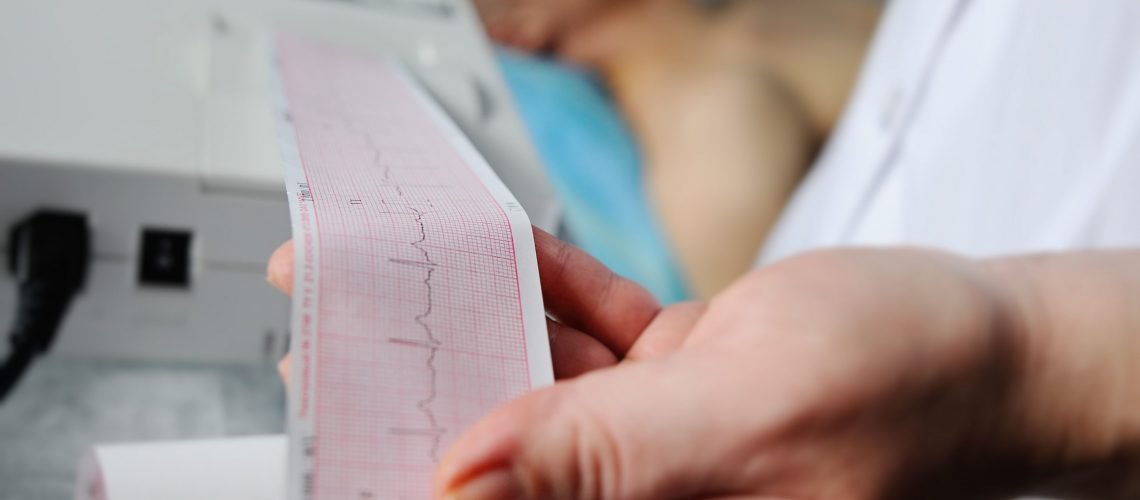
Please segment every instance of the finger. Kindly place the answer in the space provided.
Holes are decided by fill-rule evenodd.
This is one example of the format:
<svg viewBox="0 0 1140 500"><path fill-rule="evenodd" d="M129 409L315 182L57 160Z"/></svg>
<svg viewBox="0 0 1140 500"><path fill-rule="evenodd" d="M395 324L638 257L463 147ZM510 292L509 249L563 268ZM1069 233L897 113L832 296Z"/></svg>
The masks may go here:
<svg viewBox="0 0 1140 500"><path fill-rule="evenodd" d="M280 377L285 385L288 387L291 373L291 356L287 352L286 355L281 359L277 365L277 369Z"/></svg>
<svg viewBox="0 0 1140 500"><path fill-rule="evenodd" d="M562 323L596 338L622 358L660 309L659 304L648 291L635 283L617 275L591 256L537 228L534 232L544 302L548 311Z"/></svg>
<svg viewBox="0 0 1140 500"><path fill-rule="evenodd" d="M474 500L498 498L656 498L699 497L709 485L726 486L733 481L722 479L728 469L736 470L740 464L725 462L726 450L739 448L739 438L723 419L730 412L718 410L712 401L726 399L705 366L688 367L674 358L628 364L602 370L525 396L494 411L462 436L447 454L436 477L436 496Z"/></svg>
<svg viewBox="0 0 1140 500"><path fill-rule="evenodd" d="M294 251L292 239L277 248L270 257L267 267L267 281L273 286L285 293L291 295L293 287Z"/></svg>
<svg viewBox="0 0 1140 500"><path fill-rule="evenodd" d="M615 365L618 361L617 357L604 345L594 338L579 331L548 319L548 333L555 377L559 379L565 379L572 378L597 369Z"/></svg>
<svg viewBox="0 0 1140 500"><path fill-rule="evenodd" d="M627 358L634 360L643 360L660 358L672 353L682 346L689 334L707 309L707 303L694 301L671 305L661 310L631 348L628 353Z"/></svg>

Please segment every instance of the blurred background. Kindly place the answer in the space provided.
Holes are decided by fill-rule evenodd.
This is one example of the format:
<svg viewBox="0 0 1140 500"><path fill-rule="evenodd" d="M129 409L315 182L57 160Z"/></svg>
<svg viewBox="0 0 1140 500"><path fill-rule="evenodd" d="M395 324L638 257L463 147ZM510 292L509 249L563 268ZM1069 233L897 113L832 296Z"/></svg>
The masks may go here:
<svg viewBox="0 0 1140 500"><path fill-rule="evenodd" d="M836 122L878 16L879 2L855 2L823 17L777 11L758 32L750 2L675 1L347 0L11 0L0 4L0 244L8 264L0 276L0 324L12 325L0 405L0 500L49 500L73 497L78 462L95 445L283 433L285 396L274 365L289 347L289 301L264 283L265 260L290 232L271 115L272 34L285 31L351 50L399 59L450 114L524 205L534 224L578 244L614 270L644 285L664 303L710 296L751 265L761 241L822 141L811 134L782 133L788 123L800 131ZM791 33L824 32L821 104L803 118L761 68L774 62L749 54L773 28ZM767 163L766 178L701 173L709 164L724 168ZM731 132L772 126L772 143L741 140ZM705 219L691 220L683 209L700 205L712 211ZM763 92L739 95L741 81ZM755 225L755 234L727 229ZM747 212L756 216L739 221L730 214ZM761 192L733 189L754 184Z"/></svg>

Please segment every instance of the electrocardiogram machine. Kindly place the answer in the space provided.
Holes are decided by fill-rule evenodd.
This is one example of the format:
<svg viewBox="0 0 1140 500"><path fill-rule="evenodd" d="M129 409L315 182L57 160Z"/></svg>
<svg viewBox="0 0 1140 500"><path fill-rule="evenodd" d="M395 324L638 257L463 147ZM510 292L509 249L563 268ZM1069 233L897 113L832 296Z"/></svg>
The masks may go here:
<svg viewBox="0 0 1140 500"><path fill-rule="evenodd" d="M15 268L26 270L26 245L44 244L39 234L62 220L75 237L66 252L85 260L71 284L64 315L52 318L51 338L37 342L33 355L178 361L254 362L279 359L289 345L289 301L264 283L265 261L274 248L289 237L289 204L283 193L281 158L277 149L273 109L271 44L277 33L294 33L314 42L398 60L486 159L536 226L553 229L557 215L556 200L494 60L492 49L468 0L19 0L0 4L0 244ZM82 478L76 497L120 500L171 498L176 490L186 498L279 498L279 469L252 471L270 488L252 489L250 481L194 481L200 466L162 465L192 448L238 461L208 459L217 473L243 471L245 454L223 442L199 445L183 443L97 447L90 456L97 478ZM10 323L22 299L16 285L27 277L0 271L0 322ZM280 457L283 447L279 437L245 442L253 455ZM422 264L403 264L410 272ZM187 480L181 489L170 481Z"/></svg>
<svg viewBox="0 0 1140 500"><path fill-rule="evenodd" d="M310 39L401 59L489 161L538 225L550 228L555 218L554 198L493 59L492 50L467 0L101 0L19 0L0 3L0 218L0 248L9 247L7 228L40 209L62 211L84 218L91 230L90 264L84 289L76 298L49 353L83 356L232 361L276 359L286 350L288 300L264 285L265 259L289 235L289 224L270 110L268 41L276 30L301 34ZM0 275L0 321L7 323L17 301L13 277L3 271Z"/></svg>

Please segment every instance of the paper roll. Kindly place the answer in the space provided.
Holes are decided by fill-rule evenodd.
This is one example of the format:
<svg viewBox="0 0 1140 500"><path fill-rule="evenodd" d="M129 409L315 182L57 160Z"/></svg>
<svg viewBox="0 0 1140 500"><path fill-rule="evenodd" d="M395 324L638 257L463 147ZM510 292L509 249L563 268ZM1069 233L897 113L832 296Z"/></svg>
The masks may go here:
<svg viewBox="0 0 1140 500"><path fill-rule="evenodd" d="M284 435L202 440L98 445L81 461L75 496L76 500L280 500L285 496L286 441Z"/></svg>

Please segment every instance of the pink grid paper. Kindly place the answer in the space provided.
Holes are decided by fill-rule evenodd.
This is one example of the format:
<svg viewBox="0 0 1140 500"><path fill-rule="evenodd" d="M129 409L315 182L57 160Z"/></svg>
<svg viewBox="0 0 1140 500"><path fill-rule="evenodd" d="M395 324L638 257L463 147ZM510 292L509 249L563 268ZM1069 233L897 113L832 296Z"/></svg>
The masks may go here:
<svg viewBox="0 0 1140 500"><path fill-rule="evenodd" d="M496 406L532 388L517 245L524 215L513 201L495 197L428 103L394 64L282 36L276 41L280 84L288 112L280 117L293 134L299 169L291 184L298 265L292 349L295 357L290 412L292 499L363 499L427 498L434 468L449 444L465 429ZM533 251L523 265L534 266ZM529 223L521 228L529 242Z"/></svg>

